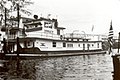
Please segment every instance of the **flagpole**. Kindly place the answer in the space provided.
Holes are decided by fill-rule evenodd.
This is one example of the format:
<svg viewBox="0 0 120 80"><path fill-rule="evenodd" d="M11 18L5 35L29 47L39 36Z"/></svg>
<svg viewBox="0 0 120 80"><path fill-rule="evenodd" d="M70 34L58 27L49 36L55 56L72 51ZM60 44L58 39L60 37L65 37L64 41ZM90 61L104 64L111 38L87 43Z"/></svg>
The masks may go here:
<svg viewBox="0 0 120 80"><path fill-rule="evenodd" d="M119 48L120 44L120 33L119 31L118 43L118 52L119 54L119 50L120 46Z"/></svg>
<svg viewBox="0 0 120 80"><path fill-rule="evenodd" d="M94 25L92 25L91 33L92 32L93 32L94 29Z"/></svg>

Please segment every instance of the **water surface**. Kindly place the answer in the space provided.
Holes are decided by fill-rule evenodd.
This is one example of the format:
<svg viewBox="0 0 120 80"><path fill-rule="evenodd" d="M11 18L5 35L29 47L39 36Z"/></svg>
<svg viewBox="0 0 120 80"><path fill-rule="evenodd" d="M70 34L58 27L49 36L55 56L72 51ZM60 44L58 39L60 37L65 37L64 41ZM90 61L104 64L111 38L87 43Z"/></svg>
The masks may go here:
<svg viewBox="0 0 120 80"><path fill-rule="evenodd" d="M36 80L113 80L112 75L112 73L111 73L113 70L112 59L110 55L104 54L98 54L96 55L89 55L73 56L62 57L46 58L42 59L38 61L36 61L35 70L36 68L35 76L36 74Z"/></svg>

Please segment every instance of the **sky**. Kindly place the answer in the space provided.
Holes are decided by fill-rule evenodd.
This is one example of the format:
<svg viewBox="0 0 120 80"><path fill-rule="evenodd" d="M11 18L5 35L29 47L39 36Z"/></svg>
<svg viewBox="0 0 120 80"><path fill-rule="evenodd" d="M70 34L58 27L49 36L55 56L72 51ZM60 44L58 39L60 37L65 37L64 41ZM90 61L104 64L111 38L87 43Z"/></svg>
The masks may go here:
<svg viewBox="0 0 120 80"><path fill-rule="evenodd" d="M114 29L114 34L117 35L120 30L120 0L30 0L35 3L34 4L27 7L32 12L33 16L34 14L39 16L40 17L47 17L48 14L51 14L50 18L57 18L59 23L59 27L65 27L66 29L65 31L66 33L73 32L76 30L76 33L81 33L85 32L87 34L108 34L109 32L110 24L112 20L113 31Z"/></svg>

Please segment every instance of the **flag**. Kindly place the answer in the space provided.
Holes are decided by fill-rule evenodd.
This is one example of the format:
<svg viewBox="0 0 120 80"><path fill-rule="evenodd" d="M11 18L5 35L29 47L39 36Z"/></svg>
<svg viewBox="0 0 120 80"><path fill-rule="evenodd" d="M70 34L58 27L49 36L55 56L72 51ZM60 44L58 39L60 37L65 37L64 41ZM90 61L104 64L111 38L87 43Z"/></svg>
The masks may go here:
<svg viewBox="0 0 120 80"><path fill-rule="evenodd" d="M108 40L110 46L109 51L110 54L112 52L113 42L113 34L114 36L113 32L112 21L111 22L109 31Z"/></svg>
<svg viewBox="0 0 120 80"><path fill-rule="evenodd" d="M113 32L112 21L111 22L109 32L108 38L111 39L113 39L113 34L114 36Z"/></svg>

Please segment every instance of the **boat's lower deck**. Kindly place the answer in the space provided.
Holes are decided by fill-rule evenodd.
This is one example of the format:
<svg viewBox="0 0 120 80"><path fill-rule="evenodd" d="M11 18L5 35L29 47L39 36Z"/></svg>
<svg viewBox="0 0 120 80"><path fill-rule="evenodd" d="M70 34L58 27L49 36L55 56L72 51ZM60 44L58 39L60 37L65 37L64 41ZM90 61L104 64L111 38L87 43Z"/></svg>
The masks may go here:
<svg viewBox="0 0 120 80"><path fill-rule="evenodd" d="M37 58L41 58L44 57L42 58L47 57L57 57L68 56L72 56L83 55L87 55L100 54L104 54L107 52L105 51L92 51L88 52L47 52L33 53L18 53L20 54L15 53L9 54L11 53L5 54L6 58L10 59L8 58L13 57L15 57L13 58L18 57L22 59L29 59L33 58L33 59Z"/></svg>

